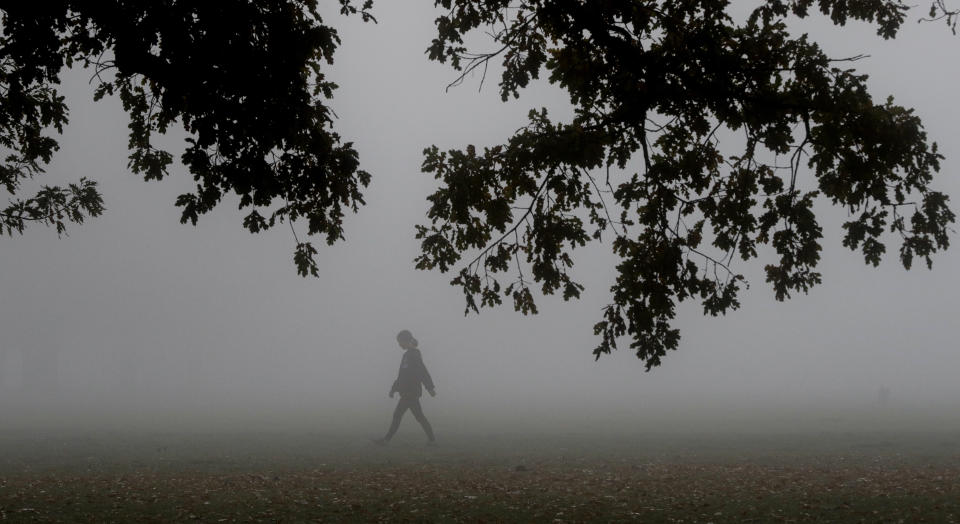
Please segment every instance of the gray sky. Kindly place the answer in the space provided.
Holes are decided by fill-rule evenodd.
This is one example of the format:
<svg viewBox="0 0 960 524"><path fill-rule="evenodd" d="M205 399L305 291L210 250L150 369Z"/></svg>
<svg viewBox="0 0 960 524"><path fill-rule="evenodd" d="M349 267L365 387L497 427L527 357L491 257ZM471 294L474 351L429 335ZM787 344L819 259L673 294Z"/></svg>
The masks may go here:
<svg viewBox="0 0 960 524"><path fill-rule="evenodd" d="M55 347L60 389L55 401L68 403L79 418L111 406L147 425L159 414L177 420L234 422L265 421L287 414L317 428L345 417L370 422L371 431L380 432L393 405L386 397L401 355L393 338L400 328L414 331L438 387L438 398L424 401L438 428L452 427L466 415L555 421L727 409L745 413L771 406L868 406L883 383L903 407L944 407L960 400L960 358L955 337L960 261L958 248L936 257L934 269L903 270L895 256L898 244L887 244L892 255L876 270L840 245L842 210L822 208L824 285L783 304L776 302L760 271L765 261L741 266L752 286L742 294L743 309L723 318L704 318L695 303L682 306L676 325L682 330L682 346L649 374L628 349L594 362L592 328L607 300L615 262L606 243L580 250L575 275L588 286L582 300L566 303L555 297L539 298L540 315L523 318L509 306L464 317L462 293L447 285L451 276L415 271L413 225L422 222L435 181L419 171L422 148L434 143L443 148L497 144L523 123L528 109L546 105L555 116L569 112L563 93L542 83L524 92L519 102L500 103L493 75L478 94L479 75L445 94L453 70L425 59L435 14L428 4L381 1L375 7L378 25L335 19L344 39L330 74L340 85L333 102L343 138L355 141L364 168L374 174L365 209L347 219L347 241L320 250L320 278L298 278L292 262L293 238L286 227L254 236L242 229L235 199L228 199L195 227L181 225L173 200L192 183L181 166L166 181L146 183L126 171L126 118L115 99L93 104L86 71L65 73L63 90L71 107L71 123L60 140L62 148L40 182L50 184L88 176L100 181L108 212L58 238L54 231L33 227L22 237L0 238L0 342L8 355L0 367L0 393L19 390L23 350ZM856 68L869 74L875 98L893 94L899 104L915 108L946 157L937 185L960 203L960 109L956 98L960 41L943 26L908 22L898 39L885 43L868 27L856 25L838 29L817 18L793 27L809 33L835 57L870 53ZM165 141L177 155L181 139L174 132Z"/></svg>

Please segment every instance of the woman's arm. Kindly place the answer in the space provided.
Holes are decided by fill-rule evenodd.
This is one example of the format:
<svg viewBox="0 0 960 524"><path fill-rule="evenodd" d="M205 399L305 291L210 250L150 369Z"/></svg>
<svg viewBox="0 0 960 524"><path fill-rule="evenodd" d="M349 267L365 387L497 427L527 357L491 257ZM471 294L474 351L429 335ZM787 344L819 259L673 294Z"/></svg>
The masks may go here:
<svg viewBox="0 0 960 524"><path fill-rule="evenodd" d="M420 375L421 381L427 390L431 395L434 395L435 386L429 373L423 361L422 356L418 351L416 360L420 371Z"/></svg>

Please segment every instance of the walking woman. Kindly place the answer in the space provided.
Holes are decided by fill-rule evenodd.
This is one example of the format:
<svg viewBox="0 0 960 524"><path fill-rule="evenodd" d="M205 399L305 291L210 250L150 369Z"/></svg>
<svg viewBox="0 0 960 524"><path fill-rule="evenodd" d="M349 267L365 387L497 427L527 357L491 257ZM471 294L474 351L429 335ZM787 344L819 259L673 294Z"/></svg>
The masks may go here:
<svg viewBox="0 0 960 524"><path fill-rule="evenodd" d="M435 389L432 379L423 362L422 356L418 347L418 343L409 330L404 330L397 334L397 342L404 351L397 379L393 384L389 394L391 399L398 392L400 397L393 415L392 423L385 437L373 441L380 445L386 445L395 434L406 411L410 410L423 429L428 439L427 446L436 446L435 439L431 425L423 413L420 400L424 386L431 396L436 396Z"/></svg>

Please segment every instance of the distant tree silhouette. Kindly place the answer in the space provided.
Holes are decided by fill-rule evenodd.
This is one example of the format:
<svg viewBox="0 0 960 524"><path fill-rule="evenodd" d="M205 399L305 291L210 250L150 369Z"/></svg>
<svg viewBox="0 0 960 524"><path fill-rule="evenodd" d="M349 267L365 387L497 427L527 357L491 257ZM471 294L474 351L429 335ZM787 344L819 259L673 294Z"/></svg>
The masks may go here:
<svg viewBox="0 0 960 524"><path fill-rule="evenodd" d="M0 389L6 386L5 381L9 373L8 369L10 356L9 356L10 350L5 343L0 343Z"/></svg>
<svg viewBox="0 0 960 524"><path fill-rule="evenodd" d="M21 389L49 398L50 394L55 394L60 388L60 369L58 363L61 348L54 346L41 346L33 344L25 346L21 354L23 363L21 377Z"/></svg>
<svg viewBox="0 0 960 524"><path fill-rule="evenodd" d="M887 386L881 385L878 391L878 402L881 407L887 407L890 401L891 391Z"/></svg>

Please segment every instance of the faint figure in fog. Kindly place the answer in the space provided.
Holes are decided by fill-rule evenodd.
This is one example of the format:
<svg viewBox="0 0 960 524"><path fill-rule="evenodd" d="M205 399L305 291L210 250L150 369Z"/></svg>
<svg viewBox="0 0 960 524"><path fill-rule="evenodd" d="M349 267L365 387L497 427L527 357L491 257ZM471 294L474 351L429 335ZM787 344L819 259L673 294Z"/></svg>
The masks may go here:
<svg viewBox="0 0 960 524"><path fill-rule="evenodd" d="M889 405L891 393L890 389L884 385L881 385L878 392L878 402L881 407L886 407Z"/></svg>
<svg viewBox="0 0 960 524"><path fill-rule="evenodd" d="M423 413L420 400L424 386L431 396L435 396L435 386L423 362L422 356L418 347L418 343L409 330L404 330L397 334L397 341L400 347L405 350L401 362L398 376L389 393L390 398L399 392L400 398L394 412L392 422L386 436L373 442L382 445L387 444L396 432L404 414L409 409L425 431L428 439L428 446L435 446L435 439L431 425Z"/></svg>

